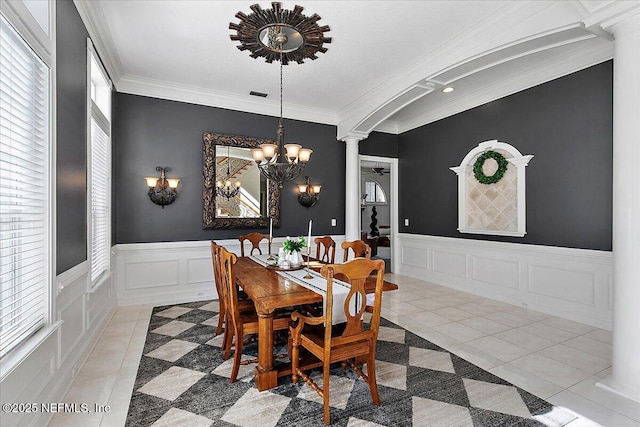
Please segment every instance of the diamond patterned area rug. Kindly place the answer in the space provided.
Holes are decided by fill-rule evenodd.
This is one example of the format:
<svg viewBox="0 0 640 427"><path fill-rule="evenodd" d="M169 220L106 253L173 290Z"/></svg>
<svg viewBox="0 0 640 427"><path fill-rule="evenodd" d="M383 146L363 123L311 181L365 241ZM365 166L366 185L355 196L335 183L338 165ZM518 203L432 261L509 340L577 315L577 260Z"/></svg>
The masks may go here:
<svg viewBox="0 0 640 427"><path fill-rule="evenodd" d="M221 347L222 336L216 336L218 301L202 301L154 308L128 412L126 426L261 426L322 426L322 400L303 380L294 386L289 378L281 378L278 388L259 393L253 382L254 365L241 366L237 383L229 384L232 360L223 361ZM377 348L377 377L381 401L381 407L373 407L368 385L349 368L345 372L338 363L331 373L330 387L331 421L338 426L562 426L573 420L573 415L513 385L385 319L381 319ZM257 358L256 343L245 346L244 358ZM322 380L321 370L316 370L311 375L321 386Z"/></svg>

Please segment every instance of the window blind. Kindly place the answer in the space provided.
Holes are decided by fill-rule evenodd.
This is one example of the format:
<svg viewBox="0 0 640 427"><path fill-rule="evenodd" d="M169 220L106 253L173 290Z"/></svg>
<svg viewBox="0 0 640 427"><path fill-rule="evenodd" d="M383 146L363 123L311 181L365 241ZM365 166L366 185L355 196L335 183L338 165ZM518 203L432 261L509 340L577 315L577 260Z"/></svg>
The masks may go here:
<svg viewBox="0 0 640 427"><path fill-rule="evenodd" d="M47 312L48 278L48 222L49 186L49 69L7 21L0 15L0 358L6 354L44 325Z"/></svg>
<svg viewBox="0 0 640 427"><path fill-rule="evenodd" d="M91 118L91 160L91 280L92 284L96 283L109 268L109 244L110 240L109 231L110 178L110 139L108 135L94 118Z"/></svg>

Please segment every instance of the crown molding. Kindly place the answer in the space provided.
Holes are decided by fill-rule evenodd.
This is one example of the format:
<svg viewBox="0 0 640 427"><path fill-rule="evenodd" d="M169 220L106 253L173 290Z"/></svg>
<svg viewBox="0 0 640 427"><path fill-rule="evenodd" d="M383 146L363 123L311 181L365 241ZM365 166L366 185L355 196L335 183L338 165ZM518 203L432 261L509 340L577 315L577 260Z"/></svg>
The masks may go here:
<svg viewBox="0 0 640 427"><path fill-rule="evenodd" d="M466 96L436 107L425 112L394 123L399 133L403 133L442 119L479 106L547 82L562 77L603 62L613 57L613 47L610 43L577 54L564 57L562 61L551 59L545 62L539 63L533 68L515 75L510 78L500 80L491 85L482 87Z"/></svg>
<svg viewBox="0 0 640 427"><path fill-rule="evenodd" d="M124 74L124 69L119 57L116 47L113 41L109 27L105 19L101 8L99 2L95 2L83 0L73 0L75 6L84 24L101 61L110 77L113 82L118 81Z"/></svg>
<svg viewBox="0 0 640 427"><path fill-rule="evenodd" d="M279 102L250 96L237 96L227 93L199 87L178 84L171 82L148 79L125 75L115 85L118 92L169 100L227 109L270 116L279 117ZM294 104L285 104L286 118L317 123L333 125L337 125L337 116L333 111L316 109Z"/></svg>

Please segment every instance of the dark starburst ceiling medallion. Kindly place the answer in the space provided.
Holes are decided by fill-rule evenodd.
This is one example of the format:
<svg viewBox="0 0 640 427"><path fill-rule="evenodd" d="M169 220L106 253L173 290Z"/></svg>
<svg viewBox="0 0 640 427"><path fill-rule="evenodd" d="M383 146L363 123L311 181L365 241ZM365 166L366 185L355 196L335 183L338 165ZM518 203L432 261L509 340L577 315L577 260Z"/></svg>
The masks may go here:
<svg viewBox="0 0 640 427"><path fill-rule="evenodd" d="M326 53L325 43L331 43L331 38L323 35L330 30L329 26L319 26L318 21L322 18L316 14L309 17L302 13L303 7L296 5L293 10L281 9L281 2L272 2L272 9L263 10L257 3L251 6L252 13L246 14L239 11L235 16L240 20L240 24L230 23L229 28L236 31L237 35L230 35L231 40L241 42L237 49L250 51L253 58L264 57L268 63L281 60L283 65L287 65L291 60L302 64L307 57L315 61L317 52Z"/></svg>

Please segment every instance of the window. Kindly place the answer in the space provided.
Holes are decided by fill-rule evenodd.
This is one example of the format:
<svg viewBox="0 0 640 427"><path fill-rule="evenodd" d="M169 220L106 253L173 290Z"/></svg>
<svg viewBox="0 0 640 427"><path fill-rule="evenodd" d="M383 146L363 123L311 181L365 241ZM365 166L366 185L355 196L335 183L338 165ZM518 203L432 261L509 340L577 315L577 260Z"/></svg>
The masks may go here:
<svg viewBox="0 0 640 427"><path fill-rule="evenodd" d="M4 356L44 325L48 319L50 271L50 177L50 147L51 143L50 116L50 88L51 70L4 17L0 16L0 263L0 358Z"/></svg>
<svg viewBox="0 0 640 427"><path fill-rule="evenodd" d="M90 268L90 289L97 287L104 276L108 273L110 256L110 233L111 169L111 85L106 73L98 62L91 44L88 40L88 68L89 100L88 104L90 121L89 128L88 154L89 158L88 165L89 169L88 198L90 202L90 209L88 225L88 240Z"/></svg>
<svg viewBox="0 0 640 427"><path fill-rule="evenodd" d="M367 203L376 203L385 204L387 203L386 196L381 186L377 182L373 181L365 181L365 196L366 194L365 201Z"/></svg>

